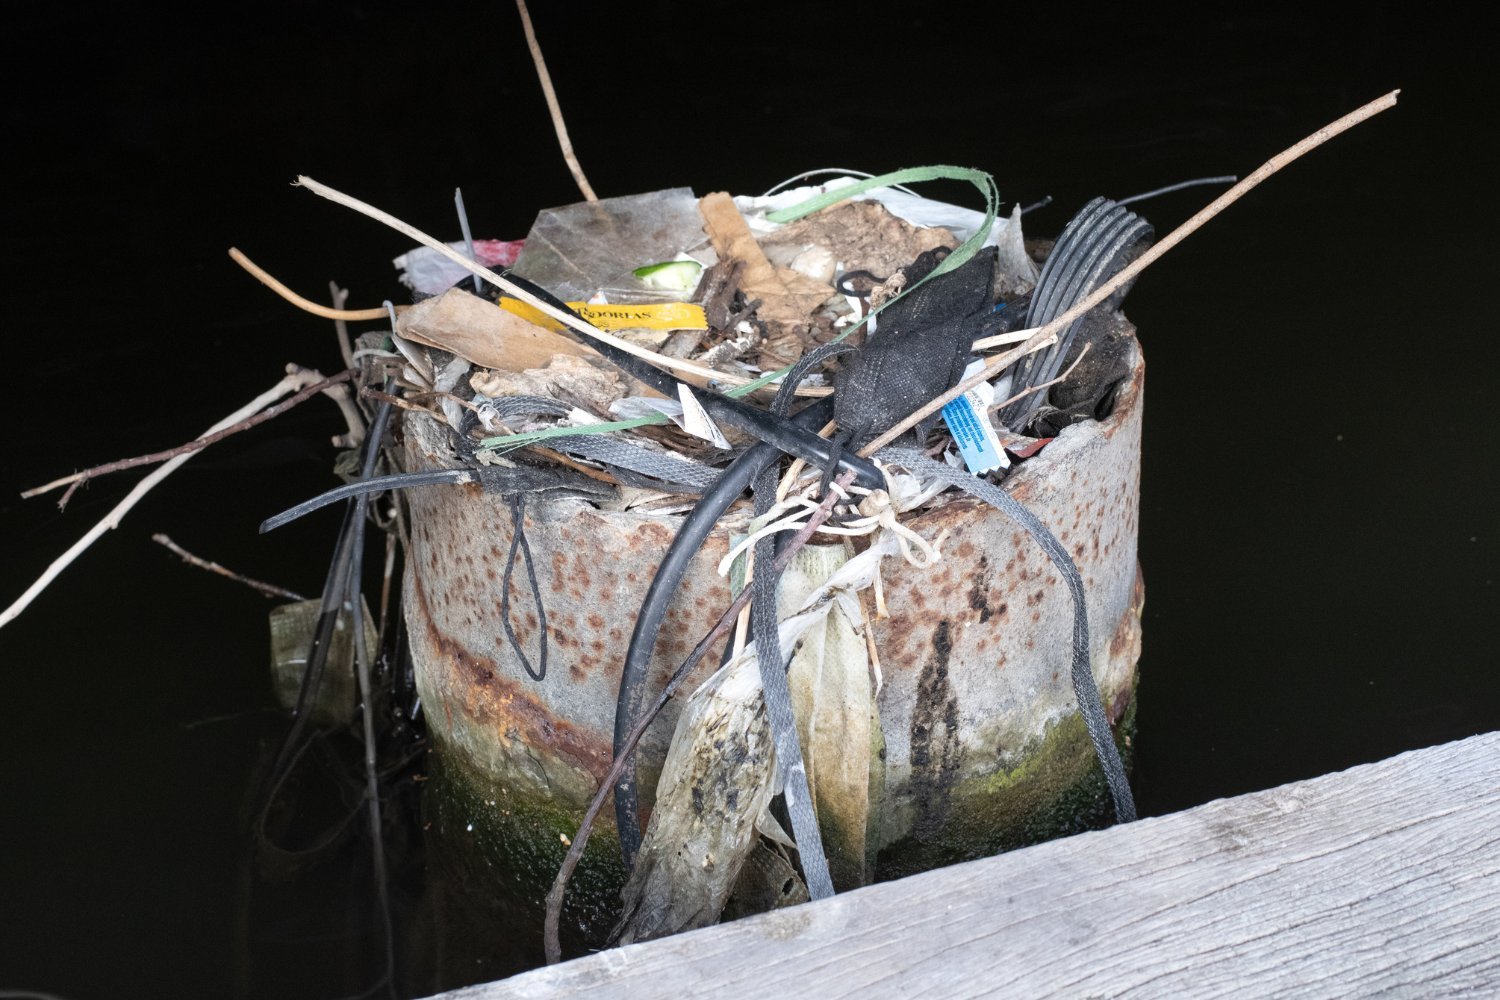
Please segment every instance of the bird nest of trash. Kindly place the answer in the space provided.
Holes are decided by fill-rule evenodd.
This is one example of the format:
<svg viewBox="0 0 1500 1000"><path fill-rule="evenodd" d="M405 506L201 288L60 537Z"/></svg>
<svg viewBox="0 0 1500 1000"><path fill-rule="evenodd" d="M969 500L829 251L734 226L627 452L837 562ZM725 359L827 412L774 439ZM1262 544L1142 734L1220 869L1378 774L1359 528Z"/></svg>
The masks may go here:
<svg viewBox="0 0 1500 1000"><path fill-rule="evenodd" d="M71 474L23 495L79 486L109 472L162 463L0 616L7 623L150 489L198 451L320 394L335 399L348 426L334 470L345 484L265 521L264 532L338 501L346 508L321 597L309 600L192 556L158 535L187 561L295 602L271 612L276 691L294 719L261 787L254 836L263 873L296 871L337 843L358 809L366 810L388 949L392 938L382 815L390 777L443 738L504 770L509 760L552 800L539 811L498 778L472 797L464 830L532 809L540 836L509 853L551 888L528 897L542 909L545 952L646 939L888 878L874 859L900 835L915 843L988 825L984 809L950 822L959 794L1003 795L1036 778L1045 739L1072 732L1068 766L1091 781L1092 806L1028 786L1017 799L1066 823L1136 818L1117 731L1132 703L1141 601L1135 554L1140 351L1119 307L1137 273L1253 186L1310 149L1396 102L1392 92L1285 150L1162 240L1126 203L1098 197L1080 208L1054 240L1027 240L1019 204L1004 212L992 177L974 168L917 167L880 175L814 170L753 196L674 189L599 200L581 175L554 104L554 124L585 201L542 211L522 240L475 239L456 195L461 241L443 242L369 204L303 176L297 184L399 231L417 245L394 261L411 301L360 309L312 304L233 249L234 260L298 307L334 320L346 369L330 377L295 366L272 388L183 446ZM614 621L586 612L613 696L600 726L592 704L557 691L600 687L577 662L556 670L567 628L550 625L541 577L567 575L561 551L535 559L528 538L564 509L618 516L666 535ZM483 561L490 588L444 619L481 630L490 668L468 660L474 687L462 704L423 705L440 660L464 661L427 606L397 614L395 580L445 572L416 496L435 489L487 507ZM694 645L657 643L693 563L711 551L723 606L676 616L705 628ZM325 796L299 774L329 754L320 733L345 733L348 814L323 831L288 817L321 814ZM619 845L570 902L568 887L609 798ZM1022 502L1029 471L1102 455L1078 446L1115 436L1108 477L1074 465ZM385 536L384 580L373 615L362 588L369 526ZM691 678L669 742L658 738L653 774L641 773L648 728ZM935 180L972 184L982 209L927 198L912 186ZM1006 844L985 833L921 856L934 865ZM927 587L964 609L951 617L926 611ZM979 673L1005 687L960 705ZM473 555L446 551L447 558L475 581ZM476 727L458 740L453 715L468 711ZM1024 720L996 740L994 715ZM885 572L913 608L893 608ZM576 594L604 609L616 594ZM351 337L350 321L380 324ZM1041 828L1028 817L1018 844Z"/></svg>
<svg viewBox="0 0 1500 1000"><path fill-rule="evenodd" d="M804 463L797 482L828 481L841 468L867 489L885 482L867 456L898 440L953 466L998 480L1072 423L1105 417L1128 370L1130 330L1113 312L1125 290L1060 330L1036 338L1037 327L1065 313L1123 268L1149 243L1152 228L1127 208L1100 198L1086 206L1057 242L1025 240L1019 205L1006 217L923 198L900 181L960 176L993 193L987 176L954 168L925 168L875 178L840 175L816 184L788 182L761 196L695 195L685 188L585 202L542 211L523 241L471 240L419 247L394 261L415 302L390 308L391 329L362 336L351 356L360 362L364 397L427 412L448 425L456 455L478 475L503 484L501 469L568 471L611 488L610 505L647 510L684 511L748 445L768 441Z"/></svg>
<svg viewBox="0 0 1500 1000"><path fill-rule="evenodd" d="M888 617L880 566L888 557L927 570L943 559L944 534L915 530L911 518L967 496L998 509L1039 544L1072 597L1073 633L1056 641L1119 817L1134 818L1129 786L1092 670L1083 581L1067 549L1003 488L1007 478L1073 424L1107 419L1136 359L1133 329L1116 310L1129 285L1122 271L1150 245L1152 227L1124 205L1101 198L1086 204L1055 241L1027 241L1019 205L1002 214L991 177L976 170L932 166L882 175L803 175L756 197L673 189L544 209L522 241L472 239L443 243L307 177L298 183L407 232L422 244L394 261L413 303L384 306L387 328L362 334L348 346L372 430L348 464L348 484L266 521L269 530L329 503L455 484L478 484L513 513L494 632L504 635L517 670L542 683L558 657L525 527L527 514L561 498L606 512L676 517L675 533L621 651L611 764L564 859L548 905L548 953L555 958L563 893L604 798L612 792L627 881L615 941L654 937L719 919L746 867L772 871L785 889L772 903L822 897L873 877L864 833L871 820L870 776L879 766L880 654L870 636L870 621ZM695 555L713 533L729 538L717 568L736 597L660 691L647 691L649 666L663 617ZM650 721L717 642L723 663L683 707L644 831L633 754ZM972 182L986 201L983 211L929 199L908 185L937 178ZM817 667L799 669L810 635L817 635ZM511 599L526 595L529 630ZM381 438L407 438L407 450L381 446Z"/></svg>

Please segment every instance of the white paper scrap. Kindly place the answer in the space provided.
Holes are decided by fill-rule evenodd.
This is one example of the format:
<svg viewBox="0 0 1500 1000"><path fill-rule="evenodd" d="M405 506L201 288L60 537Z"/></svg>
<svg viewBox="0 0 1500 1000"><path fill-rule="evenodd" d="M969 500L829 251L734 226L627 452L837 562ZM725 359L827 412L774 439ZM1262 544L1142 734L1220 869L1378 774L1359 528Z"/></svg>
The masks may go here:
<svg viewBox="0 0 1500 1000"><path fill-rule="evenodd" d="M683 429L693 436L709 441L719 448L726 450L730 448L730 444L687 385L679 382L678 387L679 399L683 407Z"/></svg>

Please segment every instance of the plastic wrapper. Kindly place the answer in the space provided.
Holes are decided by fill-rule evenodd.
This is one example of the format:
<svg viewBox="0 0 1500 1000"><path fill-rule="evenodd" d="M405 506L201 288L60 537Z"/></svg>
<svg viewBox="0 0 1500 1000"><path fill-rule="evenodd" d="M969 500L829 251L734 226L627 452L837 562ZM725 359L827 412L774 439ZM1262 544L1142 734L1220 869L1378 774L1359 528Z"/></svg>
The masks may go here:
<svg viewBox="0 0 1500 1000"><path fill-rule="evenodd" d="M689 188L676 188L662 191L579 203L539 212L514 268L515 272L545 288L566 301L589 300L600 294L610 303L658 302L668 299L688 300L692 291L674 293L649 287L632 273L636 268L673 259L685 250L706 267L718 261L711 247L706 246L697 199Z"/></svg>

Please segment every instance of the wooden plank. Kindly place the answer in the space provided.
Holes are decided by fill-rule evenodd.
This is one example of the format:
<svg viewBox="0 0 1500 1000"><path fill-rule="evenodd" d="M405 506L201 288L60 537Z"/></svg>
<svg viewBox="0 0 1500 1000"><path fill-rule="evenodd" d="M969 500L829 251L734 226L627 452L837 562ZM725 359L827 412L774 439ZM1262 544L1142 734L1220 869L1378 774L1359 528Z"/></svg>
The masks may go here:
<svg viewBox="0 0 1500 1000"><path fill-rule="evenodd" d="M1493 995L1500 991L1500 733L1491 733L1330 775L867 888L799 907L588 957L446 995L465 1000L559 997L919 997L1253 996Z"/></svg>

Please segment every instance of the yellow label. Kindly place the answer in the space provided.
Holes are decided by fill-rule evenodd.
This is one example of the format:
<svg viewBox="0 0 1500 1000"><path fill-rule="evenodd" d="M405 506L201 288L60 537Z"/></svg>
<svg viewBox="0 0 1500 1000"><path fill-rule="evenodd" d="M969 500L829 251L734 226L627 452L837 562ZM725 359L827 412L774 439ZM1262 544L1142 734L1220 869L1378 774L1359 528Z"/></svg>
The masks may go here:
<svg viewBox="0 0 1500 1000"><path fill-rule="evenodd" d="M628 329L674 330L681 329L707 329L706 317L701 306L678 302L643 304L591 304L571 301L568 306L596 328L609 331ZM499 303L501 307L534 324L552 330L563 330L562 324L528 304L510 297L502 297Z"/></svg>

